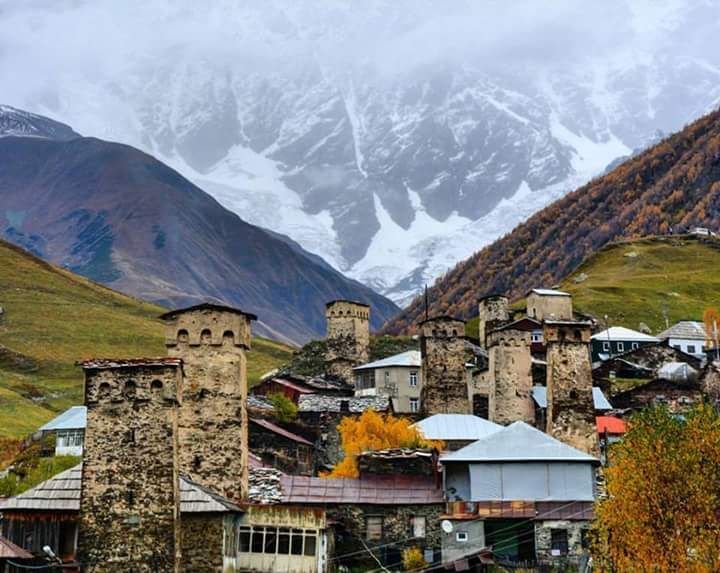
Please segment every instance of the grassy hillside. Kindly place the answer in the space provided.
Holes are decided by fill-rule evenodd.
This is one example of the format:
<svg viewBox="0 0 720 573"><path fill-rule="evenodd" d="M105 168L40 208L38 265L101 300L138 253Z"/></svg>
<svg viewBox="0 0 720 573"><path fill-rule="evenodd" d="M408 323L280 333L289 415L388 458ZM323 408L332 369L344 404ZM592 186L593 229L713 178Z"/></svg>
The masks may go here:
<svg viewBox="0 0 720 573"><path fill-rule="evenodd" d="M720 241L684 236L680 237L656 237L613 243L603 248L583 263L568 277L561 282L561 289L573 294L575 310L593 315L602 321L607 313L611 325L619 325L638 330L640 322L644 322L656 333L664 329L666 324L665 315L670 324L682 319L702 319L703 310L710 305L720 308ZM477 318L473 318L467 325L468 335L477 336Z"/></svg>
<svg viewBox="0 0 720 573"><path fill-rule="evenodd" d="M0 437L20 436L32 431L64 409L81 401L82 373L74 364L78 360L90 357L133 357L165 355L162 324L156 318L164 309L118 293L46 263L7 243L0 241L0 305L5 310L0 317ZM263 373L291 359L291 348L262 338L254 338L254 347L249 356L249 376L251 384Z"/></svg>

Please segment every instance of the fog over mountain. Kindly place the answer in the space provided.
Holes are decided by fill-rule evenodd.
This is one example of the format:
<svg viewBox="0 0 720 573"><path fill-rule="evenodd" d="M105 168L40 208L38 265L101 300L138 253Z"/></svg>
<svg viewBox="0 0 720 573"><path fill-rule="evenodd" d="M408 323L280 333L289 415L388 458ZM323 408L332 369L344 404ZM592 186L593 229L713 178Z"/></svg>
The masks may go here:
<svg viewBox="0 0 720 573"><path fill-rule="evenodd" d="M247 221L288 235L345 273L400 301L549 202L603 171L611 163L720 104L720 51L716 50L720 8L714 1L613 0L586 3L573 0L465 1L424 0L191 2L150 0L32 0L0 3L0 102L40 113L72 125L80 133L136 145L168 163Z"/></svg>

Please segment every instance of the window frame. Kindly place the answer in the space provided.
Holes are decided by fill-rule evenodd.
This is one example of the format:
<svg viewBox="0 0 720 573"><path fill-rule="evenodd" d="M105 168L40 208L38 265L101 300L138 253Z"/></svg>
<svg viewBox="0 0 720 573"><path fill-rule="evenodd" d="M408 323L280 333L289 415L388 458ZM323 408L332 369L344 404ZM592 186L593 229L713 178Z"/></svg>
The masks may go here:
<svg viewBox="0 0 720 573"><path fill-rule="evenodd" d="M409 376L408 383L410 387L417 387L418 385L418 371L414 370L409 372Z"/></svg>
<svg viewBox="0 0 720 573"><path fill-rule="evenodd" d="M617 352L624 352L625 350L625 348L624 341L617 341L616 344Z"/></svg>
<svg viewBox="0 0 720 573"><path fill-rule="evenodd" d="M410 397L409 400L409 405L410 413L418 413L420 410L420 402L419 398L415 397Z"/></svg>
<svg viewBox="0 0 720 573"><path fill-rule="evenodd" d="M564 528L550 528L551 536L551 542L550 546L551 550L551 554L555 555L554 551L559 551L558 556L564 556L569 554L569 539L568 530ZM560 536L560 539L556 539L556 536Z"/></svg>
<svg viewBox="0 0 720 573"><path fill-rule="evenodd" d="M467 531L456 531L455 541L459 543L467 543L469 540L469 536Z"/></svg>
<svg viewBox="0 0 720 573"><path fill-rule="evenodd" d="M384 530L384 521L383 516L373 515L365 516L365 537L364 535L366 541L381 541L383 538ZM378 529L378 533L376 535L373 531L373 535L371 537L371 526L370 528L371 520L374 524L372 530Z"/></svg>

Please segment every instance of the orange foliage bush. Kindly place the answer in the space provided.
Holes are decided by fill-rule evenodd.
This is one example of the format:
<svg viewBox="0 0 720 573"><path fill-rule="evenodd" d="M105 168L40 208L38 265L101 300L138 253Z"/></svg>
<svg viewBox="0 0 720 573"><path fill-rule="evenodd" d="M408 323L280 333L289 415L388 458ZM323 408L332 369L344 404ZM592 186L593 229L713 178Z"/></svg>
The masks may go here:
<svg viewBox="0 0 720 573"><path fill-rule="evenodd" d="M394 416L390 414L383 415L371 410L367 410L358 418L345 417L339 425L338 429L340 434L344 459L334 467L327 477L340 478L358 478L357 456L365 451L378 450L390 448L429 448L442 449L444 444L438 441L426 440L418 430L411 426L411 422L406 418Z"/></svg>

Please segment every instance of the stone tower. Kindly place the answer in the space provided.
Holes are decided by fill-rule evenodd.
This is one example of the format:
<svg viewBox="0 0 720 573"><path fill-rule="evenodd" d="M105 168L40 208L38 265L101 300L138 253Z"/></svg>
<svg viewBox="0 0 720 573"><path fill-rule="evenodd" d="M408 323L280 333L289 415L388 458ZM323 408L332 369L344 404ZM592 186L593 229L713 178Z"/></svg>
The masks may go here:
<svg viewBox="0 0 720 573"><path fill-rule="evenodd" d="M509 315L508 298L500 294L491 294L480 299L478 306L479 327L478 332L479 343L482 348L488 348L486 338L488 333L494 329L509 321Z"/></svg>
<svg viewBox="0 0 720 573"><path fill-rule="evenodd" d="M543 334L547 349L547 424L546 433L578 449L594 455L599 455L592 388L592 376L589 347L591 332L591 323L570 321L545 321Z"/></svg>
<svg viewBox="0 0 720 573"><path fill-rule="evenodd" d="M85 400L87 415L83 461L78 550L85 572L110 573L131 571L168 573L178 571L180 540L180 505L177 433L182 374L181 360L161 358L123 361L98 360L81 363L85 373Z"/></svg>
<svg viewBox="0 0 720 573"><path fill-rule="evenodd" d="M572 298L570 294L559 290L538 288L530 291L526 297L526 311L528 316L540 321L547 320L573 320L573 311Z"/></svg>
<svg viewBox="0 0 720 573"><path fill-rule="evenodd" d="M326 372L330 375L338 377L349 383L353 382L353 368L369 361L369 330L370 307L362 303L344 300L330 301L326 306L327 342L327 349L325 358L326 366Z"/></svg>
<svg viewBox="0 0 720 573"><path fill-rule="evenodd" d="M251 343L251 322L255 316L230 307L211 304L202 304L194 307L172 311L161 316L166 324L166 345L169 356L182 359L185 373L183 391L183 403L179 413L180 470L194 481L237 502L246 497L248 484L247 362L246 353Z"/></svg>
<svg viewBox="0 0 720 573"><path fill-rule="evenodd" d="M420 323L423 384L421 395L421 411L426 415L445 413L467 414L472 412L469 391L469 378L466 366L465 327L464 321L449 317L437 317L428 319Z"/></svg>
<svg viewBox="0 0 720 573"><path fill-rule="evenodd" d="M490 381L489 419L499 424L507 425L516 421L521 421L534 425L535 415L532 391L531 332L514 328L512 323L506 326L490 332L487 337L488 345Z"/></svg>

